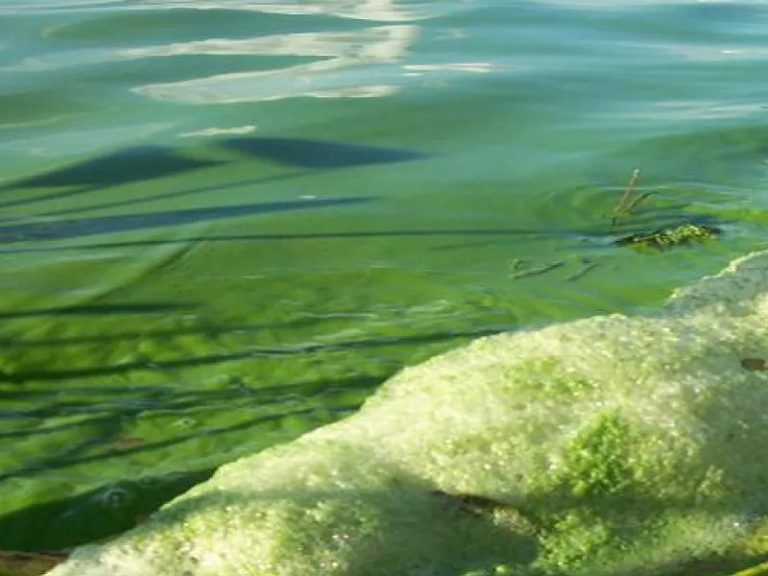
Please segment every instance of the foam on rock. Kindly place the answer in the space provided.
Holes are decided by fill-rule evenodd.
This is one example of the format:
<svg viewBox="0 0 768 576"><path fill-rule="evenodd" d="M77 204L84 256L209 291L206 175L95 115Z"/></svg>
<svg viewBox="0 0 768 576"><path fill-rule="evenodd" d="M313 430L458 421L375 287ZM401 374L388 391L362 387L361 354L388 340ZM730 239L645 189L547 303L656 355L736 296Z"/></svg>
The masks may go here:
<svg viewBox="0 0 768 576"><path fill-rule="evenodd" d="M759 361L768 358L768 252L737 260L724 271L674 295L665 311L645 317L609 316L484 338L400 373L381 387L356 415L280 446L220 467L214 477L167 504L146 523L108 543L78 548L67 562L50 571L50 576L327 576L627 575L701 573L701 563L724 557L738 564L766 551L763 525L768 509L768 378Z"/></svg>

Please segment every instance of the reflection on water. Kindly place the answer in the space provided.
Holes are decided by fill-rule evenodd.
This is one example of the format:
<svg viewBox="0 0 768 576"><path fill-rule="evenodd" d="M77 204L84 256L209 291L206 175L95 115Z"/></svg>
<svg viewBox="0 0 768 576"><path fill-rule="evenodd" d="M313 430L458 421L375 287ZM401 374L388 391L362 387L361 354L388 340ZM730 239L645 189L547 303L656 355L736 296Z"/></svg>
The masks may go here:
<svg viewBox="0 0 768 576"><path fill-rule="evenodd" d="M184 55L246 55L311 57L322 59L314 62L267 70L220 74L179 82L149 84L135 88L134 92L159 100L204 103L230 103L278 100L296 97L327 98L331 97L354 98L380 97L394 94L403 75L397 66L419 36L420 27L414 24L395 24L348 32L291 33L240 40L213 39L126 50L120 54L125 58L166 57ZM293 4L257 4L241 1L192 3L174 0L163 3L198 9L226 8L295 15L328 15L379 22L409 22L429 17L428 13L397 5L391 0L346 1Z"/></svg>
<svg viewBox="0 0 768 576"><path fill-rule="evenodd" d="M331 0L323 2L292 2L279 3L255 2L248 0L189 1L189 0L149 0L141 3L145 5L157 5L165 7L173 6L205 10L215 9L238 10L245 10L269 13L293 15L328 15L345 18L379 21L409 21L427 17L427 13L393 0Z"/></svg>
<svg viewBox="0 0 768 576"><path fill-rule="evenodd" d="M401 74L393 66L405 55L419 34L419 27L412 24L397 24L347 32L291 33L240 40L213 39L126 50L120 54L125 58L165 57L183 55L245 55L315 57L322 60L275 69L212 75L187 81L151 84L134 88L135 92L155 99L203 103L226 103L277 100L295 97L378 97L393 94L398 88L395 78ZM239 0L211 2L190 2L182 0L170 0L163 2L146 4L201 9L239 9L279 14L302 15L326 15L380 22L408 22L428 17L428 13L397 5L391 0L346 1L278 4L244 2ZM364 78L359 72L365 68Z"/></svg>
<svg viewBox="0 0 768 576"><path fill-rule="evenodd" d="M372 97L389 95L396 91L397 68L393 66L407 51L418 35L418 27L414 25L393 25L369 28L358 32L341 33L329 32L289 34L263 37L249 40L212 40L130 50L123 53L128 58L135 58L192 54L210 54L223 55L246 54L269 56L285 55L319 57L324 59L309 63L268 70L221 74L180 82L152 84L135 88L135 92L160 100L206 103L232 103L277 100L301 96L314 97ZM365 75L360 75L360 69L365 69Z"/></svg>
<svg viewBox="0 0 768 576"><path fill-rule="evenodd" d="M254 125L246 125L226 128L224 127L211 127L203 129L180 133L178 138L187 138L210 137L225 135L243 135L255 132L258 128Z"/></svg>
<svg viewBox="0 0 768 576"><path fill-rule="evenodd" d="M23 11L34 10L46 11L50 10L96 8L110 7L124 3L124 0L68 0L63 6L61 0L26 0L21 2L3 2L0 6L0 13L5 12L15 14Z"/></svg>
<svg viewBox="0 0 768 576"><path fill-rule="evenodd" d="M264 69L264 59L253 66L258 69L202 75L196 69L191 79L169 81L167 73L163 81L135 86L132 91L155 100L197 103L232 103L270 101L299 97L328 98L366 98L393 95L410 78L428 72L489 72L493 66L487 62L422 62L411 64L403 62L422 33L422 22L438 14L435 8L404 6L390 0L347 1L274 4L239 1L193 2L186 0L159 1L107 3L105 12L144 10L148 19L152 10L179 8L191 10L234 10L309 17L327 16L389 24L344 31L291 32L233 39L226 36L117 49L109 46L67 48L23 58L0 69L20 73L37 73L77 66L99 66L107 62L122 63L150 58L200 57L205 56L310 59L314 60L281 66L267 60L271 67ZM69 23L46 30L46 36L66 39ZM42 3L50 9L62 9L61 4ZM91 11L98 12L92 4Z"/></svg>

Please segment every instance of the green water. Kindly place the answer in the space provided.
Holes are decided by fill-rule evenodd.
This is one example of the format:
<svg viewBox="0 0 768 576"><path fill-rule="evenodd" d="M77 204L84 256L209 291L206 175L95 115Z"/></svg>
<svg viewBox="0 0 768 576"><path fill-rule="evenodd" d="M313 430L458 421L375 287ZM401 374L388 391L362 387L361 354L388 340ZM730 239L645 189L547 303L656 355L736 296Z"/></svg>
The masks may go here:
<svg viewBox="0 0 768 576"><path fill-rule="evenodd" d="M762 3L520 2L245 2L0 0L0 548L35 551L67 548L121 532L225 462L294 437L353 412L380 382L398 370L481 335L602 313L634 311L663 302L672 288L718 270L733 257L764 246L768 200L768 103L765 94L768 7ZM640 253L612 244L618 237L686 221L708 223L723 230L717 241L658 253ZM640 192L653 192L634 214L611 227L611 212L634 168L641 169ZM541 274L519 277L519 271L552 267Z"/></svg>

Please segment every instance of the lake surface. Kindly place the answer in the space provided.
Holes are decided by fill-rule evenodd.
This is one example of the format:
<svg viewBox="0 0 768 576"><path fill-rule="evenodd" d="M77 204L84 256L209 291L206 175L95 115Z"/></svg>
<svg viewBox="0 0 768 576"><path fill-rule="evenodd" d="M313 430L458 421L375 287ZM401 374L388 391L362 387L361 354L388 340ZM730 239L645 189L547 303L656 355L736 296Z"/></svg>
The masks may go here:
<svg viewBox="0 0 768 576"><path fill-rule="evenodd" d="M386 378L402 368L483 335L598 314L634 312L658 305L678 286L718 270L733 257L765 246L768 217L768 7L764 2L502 1L407 2L338 0L266 3L234 0L0 0L0 548L35 551L65 549L125 530L227 461L280 443L351 413ZM722 234L713 242L655 253L614 245L617 238L686 221L716 226ZM641 169L637 195L651 193L633 212L612 225L612 214L634 169Z"/></svg>

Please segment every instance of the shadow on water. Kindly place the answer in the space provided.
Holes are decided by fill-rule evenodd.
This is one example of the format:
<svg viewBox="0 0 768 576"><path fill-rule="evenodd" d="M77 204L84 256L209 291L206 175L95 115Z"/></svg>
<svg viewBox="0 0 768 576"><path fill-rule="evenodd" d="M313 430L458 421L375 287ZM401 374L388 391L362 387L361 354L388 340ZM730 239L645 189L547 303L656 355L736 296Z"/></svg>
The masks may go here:
<svg viewBox="0 0 768 576"><path fill-rule="evenodd" d="M81 380L78 385L61 388L61 382L103 375L123 374L140 370L159 371L190 366L207 365L246 358L277 357L393 346L410 346L417 344L464 340L501 331L506 327L495 326L469 331L436 332L408 337L374 338L333 343L276 348L256 347L228 354L208 355L161 362L134 362L109 366L99 366L59 370L37 370L3 375L0 381L16 384L34 380L35 387L20 386L0 391L0 400L15 402L33 402L29 408L12 408L0 412L0 416L6 420L28 421L78 415L86 418L51 426L17 428L0 434L0 438L29 438L83 427L99 429L97 444L119 433L124 420L154 412L182 414L200 407L233 407L235 402L242 402L260 409L268 408L271 412L234 427L208 428L199 432L182 434L156 442L103 451L94 455L81 453L93 443L72 445L68 450L44 455L42 460L15 470L5 470L0 476L0 481L16 477L26 477L45 470L65 468L79 464L151 450L165 449L191 438L240 430L264 422L264 418L284 418L286 414L275 415L273 409L279 409L287 402L292 416L312 412L303 404L296 407L295 400L299 398L308 400L342 390L370 391L387 377L388 373L360 374L343 379L321 380L260 386L252 386L235 377L222 388L200 390L179 388L167 383L154 385L106 386L96 381L92 386ZM100 398L97 405L89 398Z"/></svg>
<svg viewBox="0 0 768 576"><path fill-rule="evenodd" d="M376 238L390 238L471 236L553 236L552 230L516 229L419 229L413 230L348 231L315 233L257 234L198 236L176 239L159 239L104 243L83 245L4 249L0 249L0 254L8 254L34 252L48 252L78 250L90 250L158 246L204 242L240 242L263 241L305 241L329 239ZM563 236L584 237L582 232L563 232Z"/></svg>
<svg viewBox="0 0 768 576"><path fill-rule="evenodd" d="M7 192L11 190L62 187L71 188L68 190L55 192L31 198L23 198L0 203L0 209L74 196L99 189L153 179L173 176L183 173L219 165L221 161L195 159L181 156L169 148L157 146L144 146L121 150L86 161L10 183L0 188L0 192Z"/></svg>
<svg viewBox="0 0 768 576"><path fill-rule="evenodd" d="M70 166L13 182L0 188L0 191L19 188L63 187L79 187L83 188L108 187L156 178L171 176L185 172L217 165L220 161L203 160L183 157L175 153L172 149L159 146L143 146L121 150Z"/></svg>
<svg viewBox="0 0 768 576"><path fill-rule="evenodd" d="M107 216L81 219L17 223L0 226L0 243L12 243L30 241L55 240L111 233L159 228L259 214L357 204L373 200L373 197L353 197L347 198L313 199L246 204L170 211Z"/></svg>
<svg viewBox="0 0 768 576"><path fill-rule="evenodd" d="M56 170L12 182L0 188L0 193L15 190L28 190L40 188L69 188L39 196L20 198L0 203L0 209L38 203L54 199L59 200L106 188L148 180L169 177L226 163L225 161L191 158L181 155L169 147L155 146L141 146L122 150ZM222 141L221 146L245 155L296 167L311 169L328 169L407 161L425 158L425 154L405 150L303 139L275 138L237 138ZM262 184L303 175L308 171L302 171L297 174L282 175L172 192L144 198L118 201L79 208L48 212L40 215L47 216L60 215L105 208L113 208L150 201L171 198L241 186Z"/></svg>
<svg viewBox="0 0 768 576"><path fill-rule="evenodd" d="M56 403L40 406L19 413L25 420L31 418L41 419L59 416L63 413L85 415L90 417L70 422L42 427L23 428L1 433L0 438L28 438L81 428L97 428L100 432L100 441L120 432L120 420L129 419L148 412L173 413L183 414L185 410L198 408L202 406L232 408L234 402L244 402L257 408L278 407L288 400L295 407L294 400L299 397L307 399L327 394L329 390L373 390L387 374L377 376L361 374L343 379L317 380L268 386L250 387L237 380L234 385L212 390L186 390L167 385L161 386L88 386L68 387L66 393L75 395L90 394L108 398L101 403L102 410L94 414L93 406L85 401L77 402L58 399ZM62 468L87 460L71 460L72 451L64 455L49 454L37 466L3 472L0 479L55 467ZM2 392L0 397L10 399L50 397L59 390L54 382L49 388L31 390L19 389L14 392ZM140 445L112 448L97 457L107 458L150 450L158 447L158 443L144 443ZM228 431L227 427L212 430ZM206 427L205 434L210 433L212 429ZM176 438L191 438L183 435Z"/></svg>
<svg viewBox="0 0 768 576"><path fill-rule="evenodd" d="M248 186L255 186L302 177L312 173L315 169L335 169L375 164L409 161L428 157L424 154L405 150L393 149L301 139L263 138L239 138L222 141L224 147L251 156L304 169L297 172L269 176L189 189L179 190L154 195L149 197L121 200L43 213L39 216L58 216L103 209L111 209L148 202Z"/></svg>
<svg viewBox="0 0 768 576"><path fill-rule="evenodd" d="M19 388L14 391L0 392L0 398L11 400L50 398L56 394L61 396L56 402L24 410L8 411L2 416L24 420L54 418L64 413L90 416L84 419L60 424L41 427L22 428L0 433L0 438L29 437L54 434L64 430L95 426L105 432L112 429L117 418L131 418L139 414L157 411L162 413L183 411L187 409L220 407L231 409L235 401L244 401L259 407L281 405L285 400L307 399L325 394L330 390L371 390L386 377L387 373L378 376L363 374L348 377L344 379L303 381L298 383L283 383L270 386L250 386L243 383L241 379L234 378L231 385L219 389L193 390L181 389L170 384L129 386L88 385L68 386L65 392L61 391L56 382L31 390ZM93 405L87 400L65 400L68 394L80 397L98 395L107 399L101 404L102 410L94 414ZM63 462L63 458L50 456L51 461ZM138 451L121 449L119 453L124 454Z"/></svg>
<svg viewBox="0 0 768 576"><path fill-rule="evenodd" d="M272 429L286 419L318 419L328 422L328 408L314 400L326 395L331 391L372 390L383 377L363 374L345 379L313 380L254 388L237 382L220 389L187 389L169 386L159 387L83 386L65 391L76 394L98 394L101 398L98 407L68 402L54 382L50 390L18 391L16 395L57 397L56 404L38 406L28 413L28 417L51 417L66 414L80 414L86 418L42 428L17 429L0 435L24 439L45 435L68 435L80 428L90 432L80 441L68 441L64 449L42 452L39 457L14 470L4 470L0 477L0 484L14 479L34 481L36 476L81 465L104 463L117 466L124 461L130 469L160 454L178 454L186 450L192 460L200 450L199 445L222 435L237 434L242 438L249 430ZM119 480L87 493L23 508L0 517L0 548L35 552L66 549L76 545L93 542L128 529L173 497L208 477L212 469L155 477L141 475L135 480ZM154 412L158 415L178 414L178 420L159 438L124 437L124 423ZM202 406L231 411L237 409L240 415L235 422L219 425L183 423L186 415ZM232 453L215 456L201 452L199 466L206 466L233 458ZM357 406L332 409L337 418ZM257 440L246 452L263 447ZM307 400L297 404L297 397Z"/></svg>
<svg viewBox="0 0 768 576"><path fill-rule="evenodd" d="M214 338L234 332L245 333L257 333L261 331L280 329L298 329L314 325L317 321L311 317L288 321L259 324L228 326L223 327L215 326L180 328L152 331L130 331L113 334L94 334L61 338L38 338L32 339L0 338L0 346L12 347L18 349L29 348L73 346L92 343L118 343L124 341L133 341L140 338L171 339L179 336L190 335L201 335ZM114 313L124 305L75 306L75 312L69 313L70 308L40 310L39 312L57 315L62 311L62 315L77 314L77 310L104 308L111 311L106 314ZM125 305L126 310L144 307L148 313L172 311L172 308L163 308L164 304L142 304L140 305ZM27 311L37 316L38 310ZM180 306L180 310L186 310L191 308Z"/></svg>
<svg viewBox="0 0 768 576"><path fill-rule="evenodd" d="M82 456L77 456L75 452L91 447L95 443L91 442L88 446L82 444L73 446L71 450L62 452L35 465L10 471L0 474L0 483L18 477L29 477L40 472L63 469L81 464L97 462L109 459L119 458L160 449L166 449L191 440L246 430L252 427L257 426L291 417L311 414L316 409L309 407L280 411L254 417L229 426L209 427L187 433L183 433L158 441L145 443L141 442L137 445L124 448L114 447L107 447L99 453ZM102 442L104 437L109 438L115 436L119 429L119 420L132 416L125 412L121 412L108 419L104 419L104 436L97 441ZM194 400L190 400L189 405L200 406L199 402L206 401L205 396Z"/></svg>
<svg viewBox="0 0 768 576"><path fill-rule="evenodd" d="M189 310L192 306L172 303L145 303L141 304L116 304L94 305L81 305L68 307L37 309L8 312L0 310L0 320L20 319L53 316L93 316L120 315L161 314L172 312ZM15 345L14 341L10 343L11 345Z"/></svg>
<svg viewBox="0 0 768 576"><path fill-rule="evenodd" d="M287 174L273 175L255 179L241 180L224 184L217 184L213 186L205 186L162 193L147 197L122 200L93 204L83 207L65 209L41 213L36 216L45 217L64 216L89 212L97 210L112 209L162 200L183 197L210 192L220 192L224 190L239 188L247 186L257 186L296 178L306 175L306 170Z"/></svg>
<svg viewBox="0 0 768 576"><path fill-rule="evenodd" d="M117 375L141 371L148 371L169 370L192 367L214 365L227 362L239 360L260 355L258 351L246 351L229 353L205 355L166 361L138 360L103 366L92 366L79 368L48 370L44 369L16 371L9 373L0 372L0 382L15 383L19 384L29 381L43 381L60 380L64 381L75 378L87 378L110 375Z"/></svg>
<svg viewBox="0 0 768 576"><path fill-rule="evenodd" d="M123 374L139 371L170 370L189 367L213 365L250 358L290 356L320 352L339 351L374 348L386 346L421 345L454 339L479 337L498 333L510 328L509 326L493 326L463 331L450 331L401 337L383 337L323 344L301 344L292 346L272 347L253 346L241 351L198 356L164 361L156 361L145 359L112 365L50 370L43 368L10 372L0 372L0 382L6 382L20 384L27 381L53 381ZM57 346L66 346L65 340Z"/></svg>
<svg viewBox="0 0 768 576"><path fill-rule="evenodd" d="M387 163L394 163L428 158L428 154L402 149L396 149L362 145L291 138L232 138L221 141L222 146L240 153L295 167L318 169L329 169Z"/></svg>
<svg viewBox="0 0 768 576"><path fill-rule="evenodd" d="M153 477L107 485L73 497L38 504L0 517L0 549L10 549L31 552L65 550L84 544L98 541L125 531L133 527L166 502L197 484L206 480L213 474L213 468Z"/></svg>

